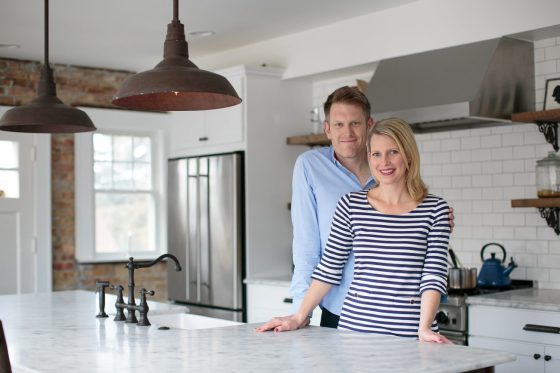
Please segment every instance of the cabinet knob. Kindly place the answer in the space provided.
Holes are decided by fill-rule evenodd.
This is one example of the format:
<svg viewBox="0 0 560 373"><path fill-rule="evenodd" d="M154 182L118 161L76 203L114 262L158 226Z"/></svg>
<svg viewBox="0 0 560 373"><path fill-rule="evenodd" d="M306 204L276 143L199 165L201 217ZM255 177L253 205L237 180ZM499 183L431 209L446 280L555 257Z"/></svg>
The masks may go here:
<svg viewBox="0 0 560 373"><path fill-rule="evenodd" d="M541 355L537 353L536 352L533 356L534 359L536 360L540 359Z"/></svg>
<svg viewBox="0 0 560 373"><path fill-rule="evenodd" d="M545 355L544 359L545 361L549 361L553 358L549 355Z"/></svg>
<svg viewBox="0 0 560 373"><path fill-rule="evenodd" d="M206 137L199 137L199 141L208 141L208 137L204 136Z"/></svg>

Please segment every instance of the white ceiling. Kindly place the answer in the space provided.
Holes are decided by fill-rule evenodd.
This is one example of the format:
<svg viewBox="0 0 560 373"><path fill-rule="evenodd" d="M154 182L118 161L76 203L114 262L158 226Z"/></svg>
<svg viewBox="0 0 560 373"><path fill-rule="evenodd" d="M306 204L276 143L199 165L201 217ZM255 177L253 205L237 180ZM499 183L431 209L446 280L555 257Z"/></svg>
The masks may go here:
<svg viewBox="0 0 560 373"><path fill-rule="evenodd" d="M167 25L172 19L172 0L50 0L50 25L49 58L51 63L58 63L139 71L150 69L162 59L163 44ZM179 1L179 19L185 26L185 31L213 30L217 34L206 38L187 36L191 59L196 63L197 56L207 55L281 36L291 34L413 2L413 0L190 0ZM0 0L0 44L19 44L20 48L0 48L0 57L43 61L44 30L43 0Z"/></svg>

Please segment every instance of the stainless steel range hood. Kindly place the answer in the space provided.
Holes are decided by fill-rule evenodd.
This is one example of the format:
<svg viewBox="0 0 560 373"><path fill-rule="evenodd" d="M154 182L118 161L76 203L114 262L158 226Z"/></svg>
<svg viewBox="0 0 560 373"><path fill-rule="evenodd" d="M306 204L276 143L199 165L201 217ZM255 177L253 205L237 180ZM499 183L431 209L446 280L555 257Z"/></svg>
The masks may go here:
<svg viewBox="0 0 560 373"><path fill-rule="evenodd" d="M410 122L415 132L429 132L510 124L511 113L534 111L535 104L534 85L534 62L533 43L505 37L496 39L384 60L380 62L366 90L366 94L372 105L373 116L375 120L391 117L398 117Z"/></svg>

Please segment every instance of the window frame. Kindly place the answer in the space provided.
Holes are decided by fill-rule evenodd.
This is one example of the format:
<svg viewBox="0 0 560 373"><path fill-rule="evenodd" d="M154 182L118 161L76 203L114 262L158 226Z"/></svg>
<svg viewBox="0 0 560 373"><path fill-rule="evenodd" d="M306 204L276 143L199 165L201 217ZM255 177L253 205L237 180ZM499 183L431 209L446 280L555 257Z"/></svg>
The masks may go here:
<svg viewBox="0 0 560 373"><path fill-rule="evenodd" d="M105 109L87 109L86 111L98 129L98 133L113 135L138 136L150 137L152 144L152 186L155 199L155 251L137 251L129 254L138 260L151 260L160 255L167 252L167 230L166 181L166 162L167 164L165 137L165 127L169 120L169 113L144 113ZM95 205L93 137L93 133L76 133L74 137L75 157L75 194L76 260L81 263L127 262L129 252L105 253L99 253L95 251Z"/></svg>

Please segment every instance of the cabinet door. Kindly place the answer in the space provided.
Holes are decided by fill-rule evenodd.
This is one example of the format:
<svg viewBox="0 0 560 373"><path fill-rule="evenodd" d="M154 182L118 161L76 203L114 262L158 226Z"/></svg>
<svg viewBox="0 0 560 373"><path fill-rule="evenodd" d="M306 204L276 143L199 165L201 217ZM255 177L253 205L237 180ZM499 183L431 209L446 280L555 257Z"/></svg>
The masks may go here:
<svg viewBox="0 0 560 373"><path fill-rule="evenodd" d="M265 322L274 317L281 316L285 316L291 314L291 305L289 302L290 296L288 288L284 286L279 286L255 284L251 284L247 286L248 323L256 323Z"/></svg>
<svg viewBox="0 0 560 373"><path fill-rule="evenodd" d="M204 111L188 111L186 112L175 112L171 113L173 122L171 130L170 140L170 147L171 155L174 156L183 149L188 149L194 147L198 147L202 146L208 142L204 120L205 120Z"/></svg>
<svg viewBox="0 0 560 373"><path fill-rule="evenodd" d="M545 373L556 373L560 372L560 347L554 346L545 346Z"/></svg>
<svg viewBox="0 0 560 373"><path fill-rule="evenodd" d="M226 108L205 111L205 126L207 141L210 145L242 142L244 139L244 127L243 114L245 102L242 102L241 104ZM244 80L244 76L233 76L227 78L242 99L244 99L243 84Z"/></svg>
<svg viewBox="0 0 560 373"><path fill-rule="evenodd" d="M495 373L540 373L545 371L545 362L544 358L545 354L545 347L539 344L527 343L505 340L494 338L473 336L469 338L469 346L474 347L491 349L503 351L511 353L516 356L516 360L512 362L495 365Z"/></svg>
<svg viewBox="0 0 560 373"><path fill-rule="evenodd" d="M248 323L258 323L265 322L274 317L280 316L284 316L292 314L292 310L291 297L289 291L289 285L276 285L254 284L249 284L247 287ZM313 312L313 317L311 321L311 325L320 325L321 310L318 306Z"/></svg>

